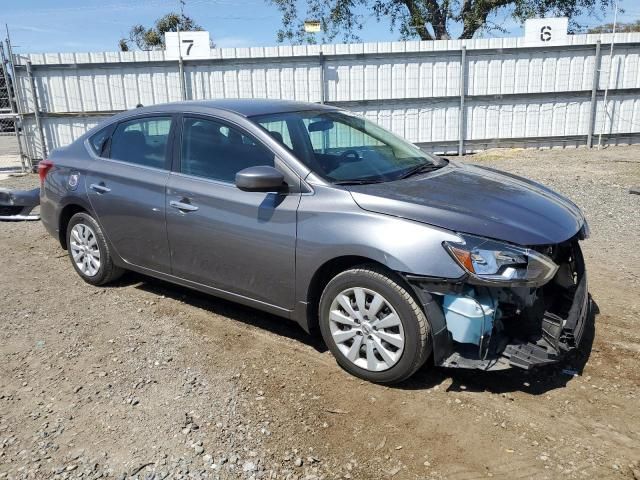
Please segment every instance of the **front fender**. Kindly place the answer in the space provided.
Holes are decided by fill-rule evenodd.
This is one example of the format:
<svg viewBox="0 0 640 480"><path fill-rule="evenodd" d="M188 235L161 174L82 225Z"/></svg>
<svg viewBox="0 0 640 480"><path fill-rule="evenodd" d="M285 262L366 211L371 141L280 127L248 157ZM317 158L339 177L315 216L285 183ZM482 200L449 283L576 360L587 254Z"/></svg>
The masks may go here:
<svg viewBox="0 0 640 480"><path fill-rule="evenodd" d="M314 185L315 195L302 195L298 213L298 228L297 261L307 274L330 259L346 255L356 255L366 257L379 262L396 271L418 275L442 278L458 278L465 273L446 252L442 246L443 241L460 241L455 233L423 223L394 216L367 211L360 209L347 191Z"/></svg>
<svg viewBox="0 0 640 480"><path fill-rule="evenodd" d="M314 186L315 195L302 195L298 216L298 235L296 251L296 295L298 302L305 302L313 276L324 264L338 257L355 256L367 258L384 265L393 271L420 276L453 279L463 276L464 272L442 247L443 241L460 241L455 234L446 230L418 222L388 215L365 211L357 206L348 192L323 186Z"/></svg>

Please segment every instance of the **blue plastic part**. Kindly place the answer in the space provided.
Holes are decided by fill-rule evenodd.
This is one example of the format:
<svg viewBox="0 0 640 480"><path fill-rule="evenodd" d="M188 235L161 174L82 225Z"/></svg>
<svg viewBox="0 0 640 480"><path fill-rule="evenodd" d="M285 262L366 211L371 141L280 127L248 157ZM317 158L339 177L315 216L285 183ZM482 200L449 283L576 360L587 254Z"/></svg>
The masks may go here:
<svg viewBox="0 0 640 480"><path fill-rule="evenodd" d="M487 337L491 335L496 314L497 304L490 295L477 295L474 290L470 290L461 295L445 295L443 301L443 309L447 325L447 329L451 332L453 340L460 343L465 343L479 345L482 337Z"/></svg>

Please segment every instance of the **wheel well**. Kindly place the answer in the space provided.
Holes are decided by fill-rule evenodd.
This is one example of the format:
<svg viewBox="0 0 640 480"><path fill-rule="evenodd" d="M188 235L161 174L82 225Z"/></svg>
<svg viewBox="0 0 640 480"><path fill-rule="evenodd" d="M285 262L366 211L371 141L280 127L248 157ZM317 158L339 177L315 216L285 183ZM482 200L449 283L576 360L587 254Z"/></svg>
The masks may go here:
<svg viewBox="0 0 640 480"><path fill-rule="evenodd" d="M376 265L392 273L385 265L366 257L358 256L343 256L332 259L324 264L315 272L310 283L307 295L307 319L310 331L317 330L319 320L318 313L320 298L328 282L338 274L353 267L366 264L372 265Z"/></svg>
<svg viewBox="0 0 640 480"><path fill-rule="evenodd" d="M59 240L62 248L67 249L67 243L66 234L68 225L71 217L77 213L82 212L86 212L86 209L78 205L74 204L70 204L65 206L61 212L59 219Z"/></svg>

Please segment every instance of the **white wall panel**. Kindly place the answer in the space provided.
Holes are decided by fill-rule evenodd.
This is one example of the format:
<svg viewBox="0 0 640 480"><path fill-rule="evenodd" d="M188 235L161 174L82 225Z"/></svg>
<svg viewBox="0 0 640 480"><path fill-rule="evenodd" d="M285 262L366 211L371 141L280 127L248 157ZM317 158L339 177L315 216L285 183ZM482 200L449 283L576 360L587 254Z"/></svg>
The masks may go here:
<svg viewBox="0 0 640 480"><path fill-rule="evenodd" d="M457 142L459 134L459 106L462 46L466 46L465 139L476 141L507 139L538 138L542 146L545 137L580 136L589 133L590 96L594 72L596 41L602 40L599 90L610 88L607 112L599 91L594 132L608 134L640 133L640 101L638 93L628 89L640 89L640 33L617 34L613 57L609 54L611 35L589 35L569 36L567 47L539 48L525 47L521 38L461 40L426 42L383 42L379 43L211 49L211 61L184 62L186 97L191 99L240 98L273 98L320 102L325 93L327 102L339 102L416 143ZM35 54L19 57L17 82L21 112L34 112L33 96L24 66L28 59L32 64L47 143L54 147L69 143L97 121L97 117L48 117L47 114L107 113L134 108L137 104L150 105L181 100L181 87L177 62L165 60L164 52L114 52ZM36 138L32 116L25 116L25 133L34 143ZM324 86L319 54L321 50L325 56ZM39 145L28 146L35 151Z"/></svg>

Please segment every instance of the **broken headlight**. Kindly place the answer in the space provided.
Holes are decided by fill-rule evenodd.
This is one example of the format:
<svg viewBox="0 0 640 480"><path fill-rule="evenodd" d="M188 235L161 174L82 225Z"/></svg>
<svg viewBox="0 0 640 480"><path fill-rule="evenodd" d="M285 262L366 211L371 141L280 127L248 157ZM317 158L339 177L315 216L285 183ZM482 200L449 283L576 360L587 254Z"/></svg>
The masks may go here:
<svg viewBox="0 0 640 480"><path fill-rule="evenodd" d="M516 246L493 240L475 236L458 234L461 242L444 242L444 246L452 256L472 278L477 283L504 284L535 287L543 285L553 278L559 268L549 257L531 249Z"/></svg>

